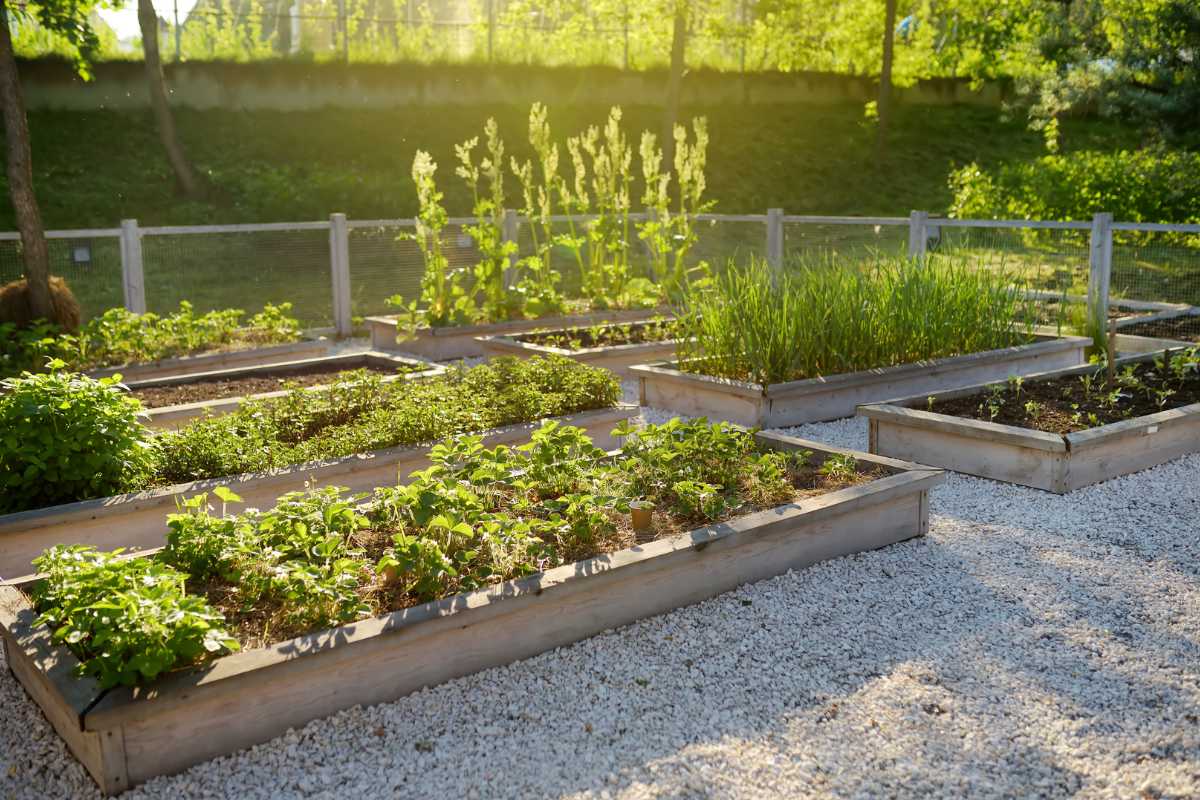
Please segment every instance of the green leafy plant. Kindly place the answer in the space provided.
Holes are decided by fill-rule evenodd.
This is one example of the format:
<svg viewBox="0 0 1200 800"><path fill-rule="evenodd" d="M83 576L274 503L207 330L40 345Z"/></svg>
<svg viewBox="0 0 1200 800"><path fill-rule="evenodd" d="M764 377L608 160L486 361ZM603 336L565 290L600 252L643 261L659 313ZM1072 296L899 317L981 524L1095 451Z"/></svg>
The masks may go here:
<svg viewBox="0 0 1200 800"><path fill-rule="evenodd" d="M96 380L66 371L66 365L58 360L48 363L49 372L42 374L25 373L22 377L0 381L0 498L0 511L8 512L107 495L140 487L149 479L156 462L149 432L137 420L141 404L122 391L118 376Z"/></svg>
<svg viewBox="0 0 1200 800"><path fill-rule="evenodd" d="M619 384L611 373L558 357L522 360L503 358L427 381L382 383L376 376L340 382L320 391L294 390L284 397L246 404L229 415L199 419L176 431L163 433L154 439L160 462L153 481L160 484L221 476L437 440L443 437L614 405L620 397Z"/></svg>
<svg viewBox="0 0 1200 800"><path fill-rule="evenodd" d="M407 315L407 327L400 331L400 336L409 335L422 324L434 327L470 324L479 318L480 312L466 285L466 272L460 269L451 270L443 248L443 232L448 222L448 216L442 204L443 194L437 188L435 177L437 165L427 152L418 150L414 158L411 175L415 184L419 206L415 234L402 234L397 238L415 241L421 251L424 262L420 300L406 303L402 295L394 295L386 300L388 304L403 309Z"/></svg>
<svg viewBox="0 0 1200 800"><path fill-rule="evenodd" d="M55 546L34 561L35 568L45 576L34 590L34 600L41 613L37 621L50 627L55 641L69 646L80 659L80 673L94 677L101 688L150 682L167 671L187 666L215 654L238 650L238 643L220 626L224 618L201 598L185 593L185 575L168 565L152 559L121 557L120 551L102 553L89 546Z"/></svg>
<svg viewBox="0 0 1200 800"><path fill-rule="evenodd" d="M512 170L521 185L523 202L521 213L528 219L533 252L518 262L523 276L514 290L522 296L527 316L538 317L565 312L568 304L559 290L561 275L552 265L554 246L573 241L555 232L552 221L556 193L562 201L566 195L563 180L558 171L559 150L552 138L546 106L535 102L530 111L528 128L530 144L536 156L536 171L533 161L520 162L514 157L511 161Z"/></svg>
<svg viewBox="0 0 1200 800"><path fill-rule="evenodd" d="M115 366L213 350L294 341L301 335L299 323L289 315L291 303L267 304L244 325L240 322L245 313L238 309L226 309L197 314L190 303L182 301L178 311L166 315L133 313L121 308L112 308L88 321L76 335L64 333L56 326L41 322L22 330L9 323L0 324L0 375L15 375L22 371L38 371L50 357L59 359L75 370Z"/></svg>

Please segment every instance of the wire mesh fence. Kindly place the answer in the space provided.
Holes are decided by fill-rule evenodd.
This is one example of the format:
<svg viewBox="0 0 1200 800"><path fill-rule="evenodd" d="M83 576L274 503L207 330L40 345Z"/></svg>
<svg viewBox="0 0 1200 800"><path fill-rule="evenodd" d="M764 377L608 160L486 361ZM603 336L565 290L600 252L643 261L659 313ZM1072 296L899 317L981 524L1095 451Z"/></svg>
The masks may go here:
<svg viewBox="0 0 1200 800"><path fill-rule="evenodd" d="M62 277L71 288L79 303L85 319L103 313L106 309L123 305L122 268L119 238L114 231L106 235L79 235L49 238L47 243L51 273ZM0 239L0 285L22 277L24 268L19 239L14 238Z"/></svg>
<svg viewBox="0 0 1200 800"><path fill-rule="evenodd" d="M930 234L927 247L931 251L952 256L976 267L1004 271L1031 288L1048 292L1086 294L1089 272L1089 244L1086 231L1070 229L1037 229L955 226L942 225Z"/></svg>
<svg viewBox="0 0 1200 800"><path fill-rule="evenodd" d="M177 309L180 301L189 301L198 312L224 308L240 308L252 314L268 303L292 302L292 314L306 326L321 327L332 323L332 288L330 272L330 247L328 230L316 229L217 230L212 232L177 233L178 229L145 229L141 238L146 307L149 312L164 313Z"/></svg>
<svg viewBox="0 0 1200 800"><path fill-rule="evenodd" d="M80 302L86 319L126 302L124 252L122 236L138 236L146 310L160 313L172 311L185 299L199 311L237 307L254 314L266 303L292 302L294 315L308 328L334 325L349 332L350 318L395 312L386 299L398 295L406 302L418 301L425 264L412 220L355 220L345 225L350 313L334 309L332 240L336 236L329 222L246 225L56 231L47 233L52 273L66 278ZM696 240L687 255L689 267L705 261L714 272L757 256L784 266L833 257L841 264L870 262L871 257L905 255L924 232L925 253L958 261L972 268L994 270L1041 295L1035 313L1042 324L1069 318L1082 320L1090 279L1098 268L1092 223L928 219L785 216L773 211L768 214L728 215L705 214L694 221ZM1200 226L1113 223L1110 290L1111 298L1200 305ZM580 297L581 265L590 255L586 242L578 254L560 239L585 240L590 218L555 218L549 230L522 218L511 232L518 246L518 260L539 252L551 235L558 242L549 248L551 267L559 273L559 289L568 297ZM479 260L479 251L460 218L443 230L443 251L452 270L471 270ZM659 280L650 248L639 234L644 215L634 214L624 236L631 274ZM22 260L16 233L0 233L0 282L20 277Z"/></svg>
<svg viewBox="0 0 1200 800"><path fill-rule="evenodd" d="M1182 226L1183 230L1152 230L1140 225L1141 229L1127 230L1116 229L1113 233L1112 264L1110 291L1114 297L1145 301L1200 305L1200 226L1189 226L1198 229L1193 232Z"/></svg>
<svg viewBox="0 0 1200 800"><path fill-rule="evenodd" d="M909 221L905 219L885 220L844 221L835 223L814 221L798 217L785 217L783 221L783 254L785 263L801 263L833 257L864 257L880 253L893 255L906 253L908 241Z"/></svg>
<svg viewBox="0 0 1200 800"><path fill-rule="evenodd" d="M351 310L355 317L392 313L397 310L386 301L398 294L406 303L419 300L425 264L421 249L414 238L415 226L411 220L351 221L348 235L351 284ZM451 270L469 269L478 261L478 252L473 241L465 232L462 225L448 225L443 232L443 250Z"/></svg>

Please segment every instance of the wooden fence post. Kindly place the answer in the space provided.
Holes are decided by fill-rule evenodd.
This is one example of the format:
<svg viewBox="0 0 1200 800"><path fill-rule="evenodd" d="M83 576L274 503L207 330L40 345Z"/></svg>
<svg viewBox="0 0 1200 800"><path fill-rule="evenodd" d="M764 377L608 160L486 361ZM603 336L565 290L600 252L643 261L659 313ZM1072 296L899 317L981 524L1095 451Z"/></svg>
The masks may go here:
<svg viewBox="0 0 1200 800"><path fill-rule="evenodd" d="M146 314L146 307L141 236L136 219L124 219L121 223L120 248L123 291L125 308L131 312L139 314Z"/></svg>
<svg viewBox="0 0 1200 800"><path fill-rule="evenodd" d="M783 210L779 208L770 208L767 212L767 227L766 256L768 265L774 269L782 268L784 243L783 218Z"/></svg>
<svg viewBox="0 0 1200 800"><path fill-rule="evenodd" d="M908 253L911 258L923 258L926 254L928 212L915 210L910 213Z"/></svg>
<svg viewBox="0 0 1200 800"><path fill-rule="evenodd" d="M1094 215L1091 228L1089 254L1088 311L1088 335L1091 336L1096 347L1102 350L1106 347L1106 337L1112 262L1112 227L1113 218L1111 213L1101 212Z"/></svg>
<svg viewBox="0 0 1200 800"><path fill-rule="evenodd" d="M334 324L339 337L349 337L352 333L351 300L351 288L349 268L348 231L346 214L333 212L330 217L330 262L331 270Z"/></svg>
<svg viewBox="0 0 1200 800"><path fill-rule="evenodd" d="M519 247L520 218L518 212L512 209L504 209L501 224L501 234L503 242L511 242ZM505 287L513 287L517 281L517 264L519 260L519 252L514 252L508 256L508 266L505 272Z"/></svg>

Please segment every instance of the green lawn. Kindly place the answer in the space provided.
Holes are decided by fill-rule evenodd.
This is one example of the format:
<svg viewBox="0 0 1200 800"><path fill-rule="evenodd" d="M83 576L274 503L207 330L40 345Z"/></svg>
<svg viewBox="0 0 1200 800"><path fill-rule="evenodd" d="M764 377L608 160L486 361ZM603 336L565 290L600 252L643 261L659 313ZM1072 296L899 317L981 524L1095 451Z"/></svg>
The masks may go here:
<svg viewBox="0 0 1200 800"><path fill-rule="evenodd" d="M35 112L30 114L36 187L48 228L115 227L122 218L137 218L142 225L237 223L327 219L329 212L343 211L353 219L411 217L417 209L409 168L416 148L428 149L438 162L446 208L455 216L469 213L470 198L454 170L453 144L479 133L489 114L498 119L510 153L524 159L527 109L501 106L491 108L427 107L385 112L178 112L177 120L187 151L213 187L210 201L186 203L177 197L148 112ZM861 105L848 104L691 108L683 114L709 117L708 193L721 213L761 213L775 205L790 213L906 216L912 208L943 214L951 201L946 177L953 168L974 160L986 165L1040 154L1040 137L994 110L965 107L900 107L884 165L875 163L874 131L863 122ZM331 299L326 233L314 232L148 237L143 242L148 308L165 312L187 298L200 309L233 306L255 311L265 302L293 301L299 318L310 324L329 324ZM351 231L353 313L362 315L386 311L383 299L393 293L414 294L422 266L413 244L395 242L396 229ZM52 242L53 270L67 277L89 315L121 302L120 263L116 240L94 240L88 263L73 262L73 243ZM787 251L827 247L899 249L906 242L906 228L856 229L793 224L784 231ZM718 265L734 254L762 253L766 231L757 223L726 223L702 229L695 255ZM1134 146L1137 132L1104 123L1076 120L1066 125L1067 148ZM551 108L551 122L559 139L603 120L608 110L600 105ZM625 124L636 153L638 132L662 124L658 108L626 108ZM19 256L13 243L0 243L0 281L20 273ZM13 230L12 205L0 205L0 230ZM510 205L517 205L517 181L509 177ZM564 283L571 283L571 266L563 261Z"/></svg>
<svg viewBox="0 0 1200 800"><path fill-rule="evenodd" d="M187 204L174 197L171 178L148 112L33 112L30 116L36 186L48 227L115 226L121 218L136 218L143 224L191 224L325 219L334 210L359 218L412 216L416 200L409 172L415 149L428 149L437 160L450 214L469 213L469 197L453 171L453 145L479 132L488 115L497 117L510 152L524 158L527 108L501 107L428 107L382 112L335 110L316 112L178 112L178 125L189 155L216 188L213 202ZM710 122L709 196L717 201L716 211L749 214L777 205L789 213L905 215L914 207L941 213L951 200L946 181L950 169L976 159L985 164L1039 155L1040 137L993 110L968 107L900 107L886 164L874 163L874 131L862 122L862 106L850 104L729 107L684 109L685 115L706 114ZM1075 122L1067 126L1067 147L1136 145L1136 132L1097 122ZM597 106L550 108L551 122L560 138L603 121L607 109ZM626 126L636 153L638 131L662 125L658 108L626 108ZM11 205L0 206L0 229L13 230Z"/></svg>

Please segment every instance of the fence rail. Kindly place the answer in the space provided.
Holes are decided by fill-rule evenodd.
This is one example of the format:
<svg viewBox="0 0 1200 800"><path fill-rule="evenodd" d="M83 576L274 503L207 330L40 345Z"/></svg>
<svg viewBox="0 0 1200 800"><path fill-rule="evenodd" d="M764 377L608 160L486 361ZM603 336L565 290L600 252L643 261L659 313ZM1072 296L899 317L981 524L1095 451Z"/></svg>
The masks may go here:
<svg viewBox="0 0 1200 800"><path fill-rule="evenodd" d="M329 220L252 224L141 227L135 220L122 220L121 227L47 231L54 272L68 278L88 315L118 304L137 312L168 310L186 298L199 310L258 302L295 301L297 316L313 327L333 326L342 336L350 334L354 317L386 311L384 299L394 294L415 297L424 267L418 244L400 235L416 226L413 218L351 220L333 213ZM1200 305L1200 224L1116 222L1106 213L1085 221L950 219L915 210L908 217L795 215L774 207L761 214L698 214L696 257L718 264L735 255L755 254L779 268L792 257L817 251L861 252L905 249L912 257L951 251L978 268L1002 267L1026 271L1034 288L1064 296L1086 294L1089 324L1096 332L1104 329L1110 293L1133 301ZM477 223L474 217L451 217L445 232L450 266L469 267L478 258L466 227ZM18 233L0 231L0 282L21 275ZM503 235L523 252L531 245L528 218L511 210L504 213ZM549 223L587 225L596 215L554 215ZM648 212L630 213L634 222L650 219Z"/></svg>

